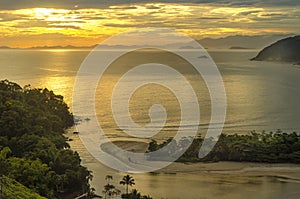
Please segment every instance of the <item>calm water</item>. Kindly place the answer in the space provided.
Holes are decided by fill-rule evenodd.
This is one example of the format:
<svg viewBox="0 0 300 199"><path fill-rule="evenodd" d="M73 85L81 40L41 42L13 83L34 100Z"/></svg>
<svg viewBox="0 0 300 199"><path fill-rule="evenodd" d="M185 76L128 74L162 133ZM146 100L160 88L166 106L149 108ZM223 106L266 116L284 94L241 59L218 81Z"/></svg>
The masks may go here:
<svg viewBox="0 0 300 199"><path fill-rule="evenodd" d="M300 96L300 68L288 64L261 62L251 62L247 60L258 52L246 50L242 51L228 50L219 51L211 51L210 54L218 66L223 78L227 95L227 113L224 133L246 133L252 130L264 130L268 131L280 129L290 132L300 130L300 110L299 106ZM158 176L144 174L135 176L138 183L137 188L143 192L156 197L185 199L202 198L228 198L233 199L242 198L287 198L286 194L296 192L300 185L296 183L281 183L265 177L257 178L244 178L240 176L195 176L191 174L166 175L162 174ZM23 85L30 84L34 87L46 87L55 91L55 93L63 95L68 104L72 105L72 92L76 74L82 62L89 52L83 51L45 50L41 51L21 50L0 50L0 79L8 79ZM157 99L162 99L162 103L169 111L169 119L166 128L157 136L161 138L172 136L178 127L178 105L171 94L157 88L155 91L160 91L159 94L148 89L142 90L136 94L131 102L131 113L134 120L141 125L149 123L148 111L149 105ZM111 123L111 119L108 112L105 108L110 90L107 89L116 78L117 74L107 74L105 78L104 87L98 89L96 100L97 115L99 120L104 126L106 133L111 137L123 138L127 136ZM103 166L90 156L80 142L76 138L72 146L79 151L85 165L94 171L95 179L93 183L96 188L101 190L103 183L104 176L109 173L114 175L117 179L122 175ZM209 122L210 112L210 99L204 84L198 81L197 77L192 74L185 74L195 86L198 92L201 111L201 119L198 133L204 133ZM174 79L161 75L156 78L165 78L176 83ZM195 123L191 122L186 128L194 127ZM86 129L90 129L89 123L84 122ZM125 65L133 60L124 60ZM84 118L91 115L77 115ZM85 110L84 102L81 108ZM127 129L123 125L120 129ZM92 99L84 99L85 102ZM151 128L157 128L154 124Z"/></svg>
<svg viewBox="0 0 300 199"><path fill-rule="evenodd" d="M232 133L246 133L251 130L267 130L265 131L280 129L288 131L300 130L300 110L299 106L300 96L300 91L299 87L300 83L300 69L296 66L286 64L262 62L252 62L247 60L256 54L256 51L239 51L230 50L226 51L215 51L209 52L218 66L223 78L227 95L227 109L226 124L223 132ZM30 84L34 87L46 87L53 90L58 94L62 94L70 107L72 103L72 92L76 73L79 68L81 63L89 52L87 51L74 51L52 50L35 51L25 50L0 50L0 79L8 79L16 82L22 85ZM205 126L209 120L205 117L209 115L209 96L206 92L204 87L199 81L195 80L195 84L199 84L201 113L201 125ZM137 94L135 103L144 103L146 98L152 98L148 95L161 95L154 92L146 93L141 92ZM97 93L97 99L99 103L107 95L106 90L102 90ZM104 87L110 85L110 79L114 79L114 75L110 74L107 77ZM138 117L134 114L143 117L144 113L139 111L132 111L132 117ZM142 105L138 104L135 108L141 109ZM169 81L177 82L170 76ZM99 119L105 122L105 116ZM163 75L157 78L165 78ZM170 104L170 108L176 110ZM185 76L192 76L190 73ZM146 103L145 107L150 105Z"/></svg>

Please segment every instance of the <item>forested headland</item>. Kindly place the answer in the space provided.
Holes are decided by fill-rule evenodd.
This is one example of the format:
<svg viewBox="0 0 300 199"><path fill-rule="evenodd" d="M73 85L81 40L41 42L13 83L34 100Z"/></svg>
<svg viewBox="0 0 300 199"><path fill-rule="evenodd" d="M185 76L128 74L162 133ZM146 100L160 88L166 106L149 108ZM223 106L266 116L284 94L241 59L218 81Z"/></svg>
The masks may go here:
<svg viewBox="0 0 300 199"><path fill-rule="evenodd" d="M54 94L52 90L32 88L28 85L23 88L17 84L6 80L0 81L0 176L8 182L15 181L23 185L41 196L48 198L62 198L68 195L74 196L83 193L90 192L89 181L92 176L90 172L84 167L80 165L81 161L77 152L72 151L66 141L64 134L65 129L73 125L73 115L69 112L69 108L63 99L63 96ZM7 193L4 188L1 194L15 194L13 193Z"/></svg>
<svg viewBox="0 0 300 199"><path fill-rule="evenodd" d="M224 161L247 162L272 163L300 163L300 134L296 132L290 133L285 133L278 129L276 132L270 132L268 133L264 132L258 133L254 131L250 132L250 134L241 135L235 134L230 135L226 134L221 134L217 142L212 138L207 140L207 148L210 149L214 146L207 156L201 159L198 158L198 154L201 146L204 140L201 136L194 139L188 137L177 141L170 138L162 143L158 143L154 140L149 143L148 152L157 151L155 150L162 149L161 153L163 157L167 157L181 153L182 148L193 139L193 141L189 147L177 161L180 162L211 162ZM166 145L170 145L169 150L164 150ZM149 156L150 159L154 160L160 157L153 157Z"/></svg>

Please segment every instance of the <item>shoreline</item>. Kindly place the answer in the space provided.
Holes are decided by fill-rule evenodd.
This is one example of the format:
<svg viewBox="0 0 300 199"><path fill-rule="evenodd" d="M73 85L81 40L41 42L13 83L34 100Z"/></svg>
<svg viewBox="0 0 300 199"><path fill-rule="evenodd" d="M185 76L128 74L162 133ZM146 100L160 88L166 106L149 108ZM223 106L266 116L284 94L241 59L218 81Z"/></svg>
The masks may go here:
<svg viewBox="0 0 300 199"><path fill-rule="evenodd" d="M212 193L210 187L221 189L224 187L229 191L225 195L232 198L231 193L239 195L235 198L240 198L240 192L234 188L243 189L251 187L258 194L278 195L288 192L295 192L300 183L300 165L294 164L271 164L257 163L235 162L198 163L183 163L175 162L170 165L162 169L148 173L133 174L137 182L136 188L144 193L150 194L154 198L176 198L181 194L181 190L190 190L188 197L192 199L196 199L194 190L200 190L196 193L201 193L208 196L215 197L216 195ZM69 142L71 149L76 150L82 159L82 164L92 171L94 177L90 185L95 188L97 194L102 194L101 190L105 184L105 175L113 175L115 179L121 179L126 173L116 171L108 167L93 157L87 150L81 141L79 135L74 135L71 131L65 135L74 140ZM124 138L113 138L112 142L117 145L122 145L124 149L126 145L132 147L138 145L145 145L146 140L139 141L135 139L130 141L125 141ZM274 194L267 190L261 189L261 186L269 186L276 187L279 193ZM174 189L179 191L175 193L168 192ZM158 187L165 187L163 190ZM201 190L197 188L202 187Z"/></svg>
<svg viewBox="0 0 300 199"><path fill-rule="evenodd" d="M238 162L222 161L220 162L208 162L210 163L202 162L174 162L168 166L159 170L149 173L155 175L166 174L170 174L174 175L179 174L193 174L226 175L232 175L258 177L264 176L269 177L274 177L282 179L282 181L287 180L293 180L298 182L296 183L300 183L300 164L284 163L267 163L245 162ZM146 152L148 144L147 142L116 140L118 141L112 141L112 143L121 148L129 151L141 153ZM109 153L109 150L105 149L105 144L102 144L101 147L105 152Z"/></svg>

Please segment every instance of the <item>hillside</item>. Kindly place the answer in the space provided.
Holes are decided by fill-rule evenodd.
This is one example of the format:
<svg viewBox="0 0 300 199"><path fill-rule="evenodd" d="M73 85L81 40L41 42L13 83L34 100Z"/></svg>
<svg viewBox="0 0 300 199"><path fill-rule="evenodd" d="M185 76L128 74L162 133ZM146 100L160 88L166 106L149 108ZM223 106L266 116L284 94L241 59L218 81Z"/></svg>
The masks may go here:
<svg viewBox="0 0 300 199"><path fill-rule="evenodd" d="M1 186L0 198L13 199L47 199L44 197L42 197L36 193L24 186L16 181L5 176L1 177L0 178L0 188Z"/></svg>
<svg viewBox="0 0 300 199"><path fill-rule="evenodd" d="M295 37L291 37L284 39L280 40L274 43L260 51L257 56L250 60L263 61L268 61L287 62L296 64L300 64L300 36L293 36Z"/></svg>
<svg viewBox="0 0 300 199"><path fill-rule="evenodd" d="M32 88L28 85L23 88L17 84L6 80L0 81L0 177L4 175L28 188L33 192L50 199L59 198L72 194L75 196L89 191L89 180L92 174L84 167L80 165L81 161L78 153L71 150L64 135L64 130L74 124L73 120L73 116L69 111L67 104L63 100L63 96L56 95L51 91L47 89L38 89ZM15 196L20 196L14 191Z"/></svg>
<svg viewBox="0 0 300 199"><path fill-rule="evenodd" d="M285 35L281 34L277 34L273 35L257 35L253 36L239 35L230 36L222 38L205 38L197 41L204 47L210 49L227 49L231 47L241 47L249 49L260 49L273 43L284 38L295 36L294 34Z"/></svg>

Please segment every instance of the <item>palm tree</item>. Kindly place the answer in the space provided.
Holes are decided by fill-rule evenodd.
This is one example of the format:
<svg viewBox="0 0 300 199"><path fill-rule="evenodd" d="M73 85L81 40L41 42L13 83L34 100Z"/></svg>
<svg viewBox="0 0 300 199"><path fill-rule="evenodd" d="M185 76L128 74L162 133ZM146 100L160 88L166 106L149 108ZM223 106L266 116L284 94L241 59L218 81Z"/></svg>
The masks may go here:
<svg viewBox="0 0 300 199"><path fill-rule="evenodd" d="M113 176L109 175L106 175L105 179L107 182L108 185L110 182L110 180L113 180Z"/></svg>
<svg viewBox="0 0 300 199"><path fill-rule="evenodd" d="M107 183L104 187L104 190L102 192L105 196L106 199L108 195L108 198L110 198L114 196L116 196L120 194L120 190L116 189L114 185L108 184Z"/></svg>
<svg viewBox="0 0 300 199"><path fill-rule="evenodd" d="M136 185L135 184L133 177L129 175L125 175L121 181L120 182L121 185L125 185L126 187L126 194L128 197L128 186Z"/></svg>
<svg viewBox="0 0 300 199"><path fill-rule="evenodd" d="M109 175L106 175L105 180L106 178L107 184L104 186L104 190L102 192L105 196L106 199L108 195L108 198L110 198L116 195L116 196L120 194L120 190L117 189L114 185L110 184L110 181L113 180L113 176Z"/></svg>

